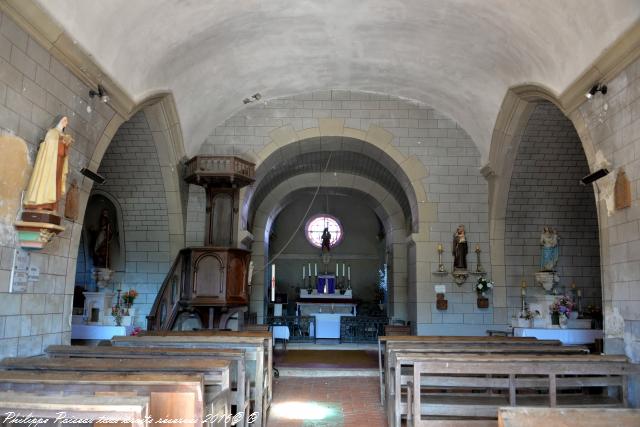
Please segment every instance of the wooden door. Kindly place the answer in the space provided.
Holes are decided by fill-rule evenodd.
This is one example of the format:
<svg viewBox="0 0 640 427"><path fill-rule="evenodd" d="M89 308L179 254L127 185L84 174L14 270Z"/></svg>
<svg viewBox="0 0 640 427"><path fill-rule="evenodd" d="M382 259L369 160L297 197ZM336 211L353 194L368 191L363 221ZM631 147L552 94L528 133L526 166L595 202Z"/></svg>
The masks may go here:
<svg viewBox="0 0 640 427"><path fill-rule="evenodd" d="M246 260L243 254L229 253L229 265L227 281L227 297L230 302L239 303L247 303L247 290L246 292L247 275Z"/></svg>

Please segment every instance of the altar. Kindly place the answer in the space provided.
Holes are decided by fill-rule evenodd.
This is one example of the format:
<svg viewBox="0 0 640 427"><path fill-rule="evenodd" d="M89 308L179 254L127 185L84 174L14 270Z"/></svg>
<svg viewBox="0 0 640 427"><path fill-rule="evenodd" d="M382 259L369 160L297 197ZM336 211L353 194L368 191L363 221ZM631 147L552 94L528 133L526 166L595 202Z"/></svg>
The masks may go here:
<svg viewBox="0 0 640 427"><path fill-rule="evenodd" d="M538 339L551 339L561 341L563 345L581 345L594 343L596 339L603 339L603 330L585 329L563 329L559 327L547 328L526 328L514 327L514 336L519 337L534 337Z"/></svg>
<svg viewBox="0 0 640 427"><path fill-rule="evenodd" d="M314 335L315 328L315 338L340 338L340 318L344 316L351 317L356 316L356 304L349 300L332 299L334 300L326 299L321 302L309 301L310 300L297 302L297 309L296 311L298 316L314 316L317 325L310 324L310 336Z"/></svg>

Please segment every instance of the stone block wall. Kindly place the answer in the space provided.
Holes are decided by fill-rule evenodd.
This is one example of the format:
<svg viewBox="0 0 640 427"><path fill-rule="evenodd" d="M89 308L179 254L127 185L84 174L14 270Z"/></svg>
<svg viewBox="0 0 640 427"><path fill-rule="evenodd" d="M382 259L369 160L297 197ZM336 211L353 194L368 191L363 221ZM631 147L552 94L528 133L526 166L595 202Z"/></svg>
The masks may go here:
<svg viewBox="0 0 640 427"><path fill-rule="evenodd" d="M125 248L124 249L125 269L114 274L114 282L119 283L123 292L133 288L140 293L134 304L136 311L135 324L146 328L146 318L172 261L170 253L168 215L166 195L157 152L145 113L140 111L118 129L102 160L98 173L106 178L105 184L95 187L109 194L116 200L121 208Z"/></svg>
<svg viewBox="0 0 640 427"><path fill-rule="evenodd" d="M605 325L605 350L609 353L625 353L636 363L640 362L640 81L640 60L636 60L613 79L606 82L609 90L605 96L598 95L581 105L577 113L584 126L580 131L582 138L590 141L592 168L606 166L613 172L596 184L599 206L599 214L602 244L603 294ZM632 207L614 210L613 186L620 167L624 169L631 184ZM637 405L640 401L640 384L636 381L634 385L634 398Z"/></svg>
<svg viewBox="0 0 640 427"><path fill-rule="evenodd" d="M34 161L38 145L56 114L66 114L69 119L68 132L76 139L70 153L69 182L74 179L83 183L78 170L88 164L97 142L115 113L104 103L92 103L92 112L87 111L89 89L56 59L3 13L0 17L0 132L21 137L27 142L30 152L30 162ZM39 281L30 284L26 293L10 293L10 275L13 262L15 243L13 214L11 221L1 226L0 245L0 358L15 356L27 356L41 353L44 348L51 344L68 343L70 339L70 320L76 264L77 246L80 238L82 217L76 223L64 219L65 231L55 238L44 250L31 254L31 264L40 267ZM81 186L86 198L86 187Z"/></svg>
<svg viewBox="0 0 640 427"><path fill-rule="evenodd" d="M416 260L416 290L409 294L410 304L417 306L412 319L420 333L484 334L489 325L498 325L507 323L506 303L503 290L496 293L489 309L477 309L476 296L472 289L473 276L462 286L454 285L449 277L442 277L430 274L437 269L437 242L445 243L444 261L450 270L452 264L451 247L453 233L458 224L465 224L470 242L469 268L476 268L474 245L479 244L482 251L482 262L490 274L489 253L487 184L480 172L480 155L470 137L455 122L428 106L386 95L342 90L330 90L272 100L251 105L215 128L201 149L202 154L239 155L251 160L271 141L270 133L279 127L290 126L297 131L319 127L319 118L344 118L344 127L367 131L371 125L380 126L393 134L392 145L406 156L416 156L428 173L423 181L428 201L438 205L433 217L419 221L430 221L428 248L429 257ZM205 194L191 186L187 217L188 239L199 240L197 232L204 227L201 214ZM437 283L446 284L450 310L443 313L435 310L435 293L432 286Z"/></svg>
<svg viewBox="0 0 640 427"><path fill-rule="evenodd" d="M560 292L569 292L573 282L582 290L584 307L591 303L601 307L600 267L598 221L593 187L579 184L580 179L589 174L589 168L582 144L571 121L553 104L546 102L538 105L532 114L521 138L511 179L506 218L505 251L508 305L511 309L510 316L518 313L520 302L520 283L524 278L528 286L527 296L530 303L545 294L544 290L535 283L535 272L540 271L540 235L544 226L552 226L560 236L560 251L558 267L560 282L557 286Z"/></svg>

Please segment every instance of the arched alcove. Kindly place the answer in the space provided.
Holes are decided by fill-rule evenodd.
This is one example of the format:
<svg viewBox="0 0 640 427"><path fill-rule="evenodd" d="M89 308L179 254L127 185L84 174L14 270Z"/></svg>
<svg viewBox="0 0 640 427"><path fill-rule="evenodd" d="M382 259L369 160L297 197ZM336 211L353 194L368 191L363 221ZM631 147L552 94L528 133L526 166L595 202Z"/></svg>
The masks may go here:
<svg viewBox="0 0 640 427"><path fill-rule="evenodd" d="M534 107L521 134L514 160L505 212L505 259L508 305L511 315L516 315L520 308L520 284L523 279L529 284L528 296L530 302L540 300L544 294L543 288L535 284L535 273L540 270L540 236L544 227L552 227L560 237L557 271L560 280L556 286L559 293L571 294L580 292L583 309L590 305L601 307L602 302L598 221L593 186L580 185L580 179L589 174L589 166L579 137L571 121L552 102L538 102ZM577 290L571 290L574 282Z"/></svg>

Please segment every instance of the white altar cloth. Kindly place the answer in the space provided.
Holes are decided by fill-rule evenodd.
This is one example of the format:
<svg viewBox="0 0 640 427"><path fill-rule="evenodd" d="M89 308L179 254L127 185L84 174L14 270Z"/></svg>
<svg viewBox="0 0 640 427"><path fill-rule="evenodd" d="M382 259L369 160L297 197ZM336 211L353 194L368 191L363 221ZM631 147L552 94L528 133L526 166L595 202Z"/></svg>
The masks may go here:
<svg viewBox="0 0 640 427"><path fill-rule="evenodd" d="M345 294L342 294L338 291L332 294L326 293L328 294L319 293L314 289L310 295L306 290L302 290L300 296L305 299L343 299L350 300L352 297L352 290L345 290Z"/></svg>
<svg viewBox="0 0 640 427"><path fill-rule="evenodd" d="M316 338L340 338L340 318L344 316L347 317L352 317L355 315L350 313L314 313L310 315L315 316L315 317L318 324L316 330ZM314 331L314 325L311 321L309 334L313 337Z"/></svg>
<svg viewBox="0 0 640 427"><path fill-rule="evenodd" d="M133 326L120 326L98 325L72 324L71 339L94 340L109 340L114 336L126 336L131 334L133 330Z"/></svg>
<svg viewBox="0 0 640 427"><path fill-rule="evenodd" d="M597 339L602 339L603 335L603 330L585 329L563 329L558 327L554 328L526 328L514 327L514 336L519 337L534 337L538 339L551 339L560 340L563 345L576 345L591 344Z"/></svg>

